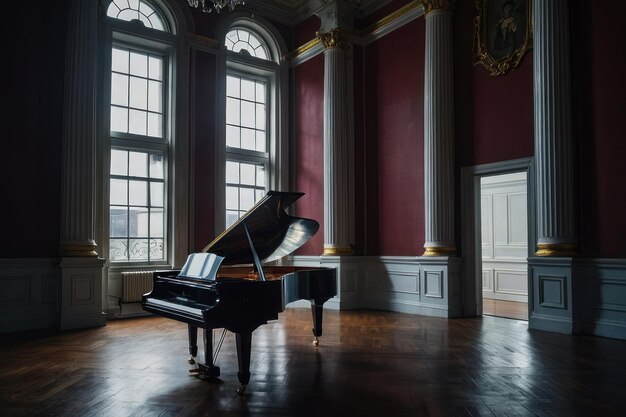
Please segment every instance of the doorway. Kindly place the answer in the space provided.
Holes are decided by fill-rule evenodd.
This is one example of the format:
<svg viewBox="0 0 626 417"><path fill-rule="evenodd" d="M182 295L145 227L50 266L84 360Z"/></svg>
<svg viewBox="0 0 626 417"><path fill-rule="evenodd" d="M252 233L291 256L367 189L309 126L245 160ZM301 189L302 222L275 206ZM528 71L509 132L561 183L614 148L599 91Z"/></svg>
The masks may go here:
<svg viewBox="0 0 626 417"><path fill-rule="evenodd" d="M523 158L513 160L461 168L461 201L462 247L464 283L464 316L495 315L519 319L528 320L530 308L533 304L533 293L529 288L528 258L534 254L536 238L535 225L535 186L533 158ZM485 268L483 268L483 250L485 254ZM483 227L487 230L482 232Z"/></svg>
<svg viewBox="0 0 626 417"><path fill-rule="evenodd" d="M481 267L483 314L516 319L528 320L528 275L527 258L528 252L527 175L525 171L485 176L480 177Z"/></svg>

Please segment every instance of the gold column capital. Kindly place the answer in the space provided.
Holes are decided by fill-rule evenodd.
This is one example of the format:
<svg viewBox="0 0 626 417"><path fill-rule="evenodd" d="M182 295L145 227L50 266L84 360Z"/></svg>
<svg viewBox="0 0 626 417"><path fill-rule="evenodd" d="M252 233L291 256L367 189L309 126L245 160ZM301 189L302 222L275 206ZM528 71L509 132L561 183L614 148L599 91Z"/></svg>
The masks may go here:
<svg viewBox="0 0 626 417"><path fill-rule="evenodd" d="M346 256L353 255L353 248L351 247L341 247L329 246L325 246L324 249L322 256Z"/></svg>
<svg viewBox="0 0 626 417"><path fill-rule="evenodd" d="M59 250L60 257L97 257L99 256L96 250L97 246L95 242L91 243L85 242L61 242Z"/></svg>
<svg viewBox="0 0 626 417"><path fill-rule="evenodd" d="M316 34L317 38L321 41L326 49L336 48L340 48L347 49L348 47L349 37L348 33L338 28L336 28L327 32L323 32L317 31Z"/></svg>
<svg viewBox="0 0 626 417"><path fill-rule="evenodd" d="M422 4L423 4L426 15L432 12L441 10L454 11L455 4L455 0L422 0Z"/></svg>

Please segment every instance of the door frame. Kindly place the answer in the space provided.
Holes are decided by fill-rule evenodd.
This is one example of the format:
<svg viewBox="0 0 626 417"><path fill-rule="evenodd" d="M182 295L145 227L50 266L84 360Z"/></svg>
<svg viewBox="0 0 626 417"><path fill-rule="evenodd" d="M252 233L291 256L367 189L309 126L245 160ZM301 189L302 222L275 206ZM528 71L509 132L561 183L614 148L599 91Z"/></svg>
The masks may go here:
<svg viewBox="0 0 626 417"><path fill-rule="evenodd" d="M480 197L481 187L480 181L482 177L519 172L526 172L527 178L527 199L528 257L534 256L536 246L536 203L535 180L534 158L531 157L461 168L461 220L462 228L461 233L462 255L464 259L463 276L463 316L481 316L483 312L482 289L482 262L481 217ZM532 294L529 290L528 297L529 310L532 303ZM529 275L528 289L531 288Z"/></svg>

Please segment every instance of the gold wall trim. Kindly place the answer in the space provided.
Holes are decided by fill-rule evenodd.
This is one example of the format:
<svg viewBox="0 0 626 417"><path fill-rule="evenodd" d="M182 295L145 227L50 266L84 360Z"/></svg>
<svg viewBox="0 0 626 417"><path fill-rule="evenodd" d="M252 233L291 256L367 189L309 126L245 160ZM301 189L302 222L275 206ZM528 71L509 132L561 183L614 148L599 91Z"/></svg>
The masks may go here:
<svg viewBox="0 0 626 417"><path fill-rule="evenodd" d="M578 249L578 245L574 243L537 243L537 249L538 249L535 253L536 256L550 257L563 256L570 257L576 255Z"/></svg>
<svg viewBox="0 0 626 417"><path fill-rule="evenodd" d="M217 40L204 36L196 34L190 33L189 36L190 40L198 44L213 48L219 48L220 46L219 42Z"/></svg>
<svg viewBox="0 0 626 417"><path fill-rule="evenodd" d="M377 32L381 29L390 24L423 5L423 0L415 0L393 12L355 34L357 37L365 37L373 34ZM292 60L302 55L322 42L319 38L316 38L304 44L288 54L288 58ZM346 31L342 33L349 35Z"/></svg>

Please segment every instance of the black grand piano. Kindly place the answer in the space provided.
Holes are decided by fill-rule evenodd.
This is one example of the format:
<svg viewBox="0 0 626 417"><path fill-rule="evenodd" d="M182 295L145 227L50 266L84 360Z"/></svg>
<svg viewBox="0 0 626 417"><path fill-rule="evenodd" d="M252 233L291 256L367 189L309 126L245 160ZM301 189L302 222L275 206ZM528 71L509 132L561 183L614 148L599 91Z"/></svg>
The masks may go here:
<svg viewBox="0 0 626 417"><path fill-rule="evenodd" d="M239 367L238 378L241 385L237 393L243 393L250 378L251 335L255 329L271 320L276 320L287 304L300 299L310 300L312 310L314 343L315 347L322 332L322 318L323 304L337 293L335 268L317 268L282 266L263 266L263 264L279 259L291 253L308 241L318 231L319 225L315 220L294 217L287 214L286 209L304 194L302 193L270 191L249 211L205 248L201 254L192 254L182 270L156 271L153 276L153 290L142 297L142 306L144 310L188 324L190 361L193 365L197 352L197 328L204 329L204 343L205 363L191 370L203 379L214 380L220 375L220 368L214 365L213 329L224 329L235 333ZM218 351L224 336L223 332L217 347Z"/></svg>

